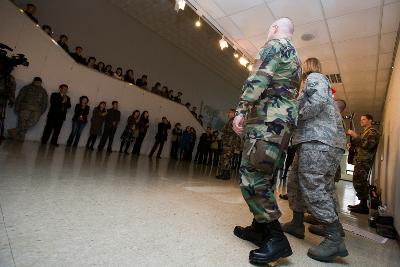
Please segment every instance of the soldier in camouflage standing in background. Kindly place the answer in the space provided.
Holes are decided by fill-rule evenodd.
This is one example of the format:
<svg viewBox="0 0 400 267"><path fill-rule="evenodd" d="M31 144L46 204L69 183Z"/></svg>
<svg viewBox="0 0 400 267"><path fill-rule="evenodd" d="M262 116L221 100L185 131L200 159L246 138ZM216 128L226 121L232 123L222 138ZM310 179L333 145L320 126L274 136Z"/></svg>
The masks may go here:
<svg viewBox="0 0 400 267"><path fill-rule="evenodd" d="M247 227L236 226L233 233L240 238L250 241L261 247L250 252L249 259L252 264L266 264L281 258L290 256L293 252L278 220L281 214L274 195L277 171L280 165L281 154L285 152L293 130L297 122L297 106L296 99L301 78L301 72L300 61L291 40L294 28L291 20L287 18L281 18L274 22L270 27L266 44L260 50L253 68L243 87L243 93L237 108L237 113L233 123L233 128L238 135L243 135L244 146L240 169L241 191L244 198L254 216L253 223Z"/></svg>
<svg viewBox="0 0 400 267"><path fill-rule="evenodd" d="M217 179L228 180L231 178L231 165L235 150L240 148L241 141L239 136L233 131L232 124L235 115L236 109L230 109L228 113L228 121L222 130L222 137L221 135L222 143L222 152L220 162L220 174L216 176Z"/></svg>
<svg viewBox="0 0 400 267"><path fill-rule="evenodd" d="M8 130L9 136L13 139L19 141L25 141L25 136L29 128L30 128L37 124L42 114L46 111L48 104L48 95L46 91L42 86L42 79L39 77L35 77L32 83L25 86L20 90L16 99L15 104L15 110L18 116L17 128L11 129Z"/></svg>
<svg viewBox="0 0 400 267"><path fill-rule="evenodd" d="M378 145L380 136L379 132L372 126L373 116L368 114L366 114L361 116L360 121L360 125L363 129L362 133L359 136L354 130L348 130L347 134L353 137L352 143L356 145L356 154L354 160L353 185L360 203L356 205L349 205L349 210L352 212L364 214L369 214L369 209L367 205L367 201L369 196L369 173L372 167Z"/></svg>

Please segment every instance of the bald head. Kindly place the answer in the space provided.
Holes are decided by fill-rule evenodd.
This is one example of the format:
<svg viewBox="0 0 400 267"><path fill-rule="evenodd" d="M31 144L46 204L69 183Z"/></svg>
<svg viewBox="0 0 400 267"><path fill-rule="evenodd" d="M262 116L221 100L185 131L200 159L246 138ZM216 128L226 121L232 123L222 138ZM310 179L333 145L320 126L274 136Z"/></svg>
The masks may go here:
<svg viewBox="0 0 400 267"><path fill-rule="evenodd" d="M284 17L278 19L270 26L268 36L268 41L274 39L290 38L293 36L294 28L293 22L288 18Z"/></svg>

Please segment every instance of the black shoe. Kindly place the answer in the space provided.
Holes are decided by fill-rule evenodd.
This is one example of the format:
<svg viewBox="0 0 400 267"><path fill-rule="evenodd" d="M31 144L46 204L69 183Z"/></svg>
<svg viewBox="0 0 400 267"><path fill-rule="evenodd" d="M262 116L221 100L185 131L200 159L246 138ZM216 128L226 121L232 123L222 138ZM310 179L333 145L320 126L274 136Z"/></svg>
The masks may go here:
<svg viewBox="0 0 400 267"><path fill-rule="evenodd" d="M352 212L363 214L369 214L369 209L367 204L367 200L365 199L361 199L359 204L352 207L349 207L349 210Z"/></svg>
<svg viewBox="0 0 400 267"><path fill-rule="evenodd" d="M254 218L253 221L251 225L246 227L238 226L237 225L234 229L234 235L242 239L250 242L260 247L265 239L269 238L269 234L268 236L264 233L263 229L262 224L258 223Z"/></svg>
<svg viewBox="0 0 400 267"><path fill-rule="evenodd" d="M127 151L124 152L125 155L129 155L130 153Z"/></svg>
<svg viewBox="0 0 400 267"><path fill-rule="evenodd" d="M112 150L111 149L107 149L107 153L112 153Z"/></svg>
<svg viewBox="0 0 400 267"><path fill-rule="evenodd" d="M268 231L271 235L271 239L265 239L263 245L258 249L250 251L249 257L250 263L257 265L265 265L269 263L277 260L283 258L291 256L293 253L289 243L281 228L281 226L278 220L276 220L270 223L263 223L264 232Z"/></svg>
<svg viewBox="0 0 400 267"><path fill-rule="evenodd" d="M57 143L51 143L52 146L57 147L60 145Z"/></svg>

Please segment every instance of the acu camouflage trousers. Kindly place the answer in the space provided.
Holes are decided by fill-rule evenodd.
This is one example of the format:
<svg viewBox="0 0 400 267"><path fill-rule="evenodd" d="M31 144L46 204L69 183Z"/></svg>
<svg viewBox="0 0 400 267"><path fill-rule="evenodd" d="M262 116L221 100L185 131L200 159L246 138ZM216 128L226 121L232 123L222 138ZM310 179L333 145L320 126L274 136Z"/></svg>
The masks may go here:
<svg viewBox="0 0 400 267"><path fill-rule="evenodd" d="M18 114L17 132L20 136L21 138L25 137L25 135L30 128L36 125L39 120L41 116L41 112L40 111L26 110L20 110Z"/></svg>
<svg viewBox="0 0 400 267"><path fill-rule="evenodd" d="M288 179L287 187L289 203L289 207L296 212L310 212L320 221L324 223L331 223L338 220L338 216L339 206L336 192L334 179L343 153L343 150L329 146L319 142L306 142L297 146L297 151Z"/></svg>

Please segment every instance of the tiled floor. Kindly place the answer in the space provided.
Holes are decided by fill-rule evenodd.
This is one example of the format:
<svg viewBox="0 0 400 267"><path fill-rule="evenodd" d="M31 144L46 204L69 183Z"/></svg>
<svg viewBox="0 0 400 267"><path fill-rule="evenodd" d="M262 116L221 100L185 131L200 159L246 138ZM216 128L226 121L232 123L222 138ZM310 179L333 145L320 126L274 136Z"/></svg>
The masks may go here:
<svg viewBox="0 0 400 267"><path fill-rule="evenodd" d="M0 225L0 267L15 266L156 266L249 266L248 253L254 246L235 237L232 233L234 225L247 225L252 219L239 191L237 180L219 181L214 178L215 170L207 166L192 165L164 159L151 161L145 156L134 158L116 153L109 155L77 149L53 148L29 142L22 144L5 142L0 147L0 202L1 206ZM396 242L390 240L383 245L347 232L346 242L350 255L334 264L323 264L306 257L307 248L321 241L320 237L307 233L305 241L288 236L294 251L292 256L273 264L283 266L399 266L400 250ZM355 201L352 183L339 182L338 191L343 207ZM367 216L352 216L344 210L341 215L343 221L367 229ZM283 215L281 221L285 222L291 217L286 200L279 202Z"/></svg>

